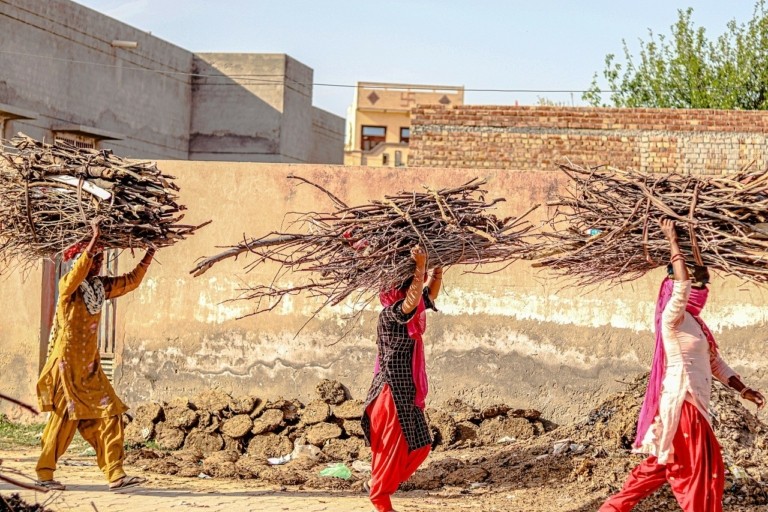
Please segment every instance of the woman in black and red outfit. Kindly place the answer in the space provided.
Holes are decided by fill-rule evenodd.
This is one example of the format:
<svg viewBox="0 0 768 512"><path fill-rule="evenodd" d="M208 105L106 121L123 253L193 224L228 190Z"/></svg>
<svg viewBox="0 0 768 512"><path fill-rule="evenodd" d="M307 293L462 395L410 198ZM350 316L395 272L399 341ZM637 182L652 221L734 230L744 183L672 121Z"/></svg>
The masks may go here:
<svg viewBox="0 0 768 512"><path fill-rule="evenodd" d="M365 484L377 512L392 512L391 496L416 470L429 454L432 440L423 410L428 389L422 337L426 327L426 308L435 310L434 303L441 286L442 268L435 268L425 286L427 255L421 247L417 246L411 251L415 264L414 276L397 288L381 293L380 298L384 308L379 316L377 334L378 357L375 375L366 401L362 424L373 455L371 480Z"/></svg>

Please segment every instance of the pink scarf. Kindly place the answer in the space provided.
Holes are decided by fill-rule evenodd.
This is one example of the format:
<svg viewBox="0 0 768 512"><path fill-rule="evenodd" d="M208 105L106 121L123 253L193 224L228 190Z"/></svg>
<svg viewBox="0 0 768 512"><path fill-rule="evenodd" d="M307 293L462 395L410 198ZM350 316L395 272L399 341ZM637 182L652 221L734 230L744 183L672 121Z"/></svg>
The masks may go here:
<svg viewBox="0 0 768 512"><path fill-rule="evenodd" d="M416 392L414 404L421 409L425 409L425 402L428 391L428 384L422 335L426 329L426 309L423 297L419 303L413 317L407 324L409 336L414 340L414 346L412 360L412 377ZM397 302L405 298L406 292L398 289L393 289L388 291L380 293L380 301L385 308L391 306ZM380 359L377 357L374 374L378 374L380 370Z"/></svg>
<svg viewBox="0 0 768 512"><path fill-rule="evenodd" d="M653 361L645 397L638 420L636 437L634 443L635 448L640 446L658 411L661 387L664 375L666 357L664 347L662 333L662 315L665 308L670 299L675 281L669 278L665 278L660 287L655 314L655 328L656 342ZM701 289L692 289L685 309L699 324L710 345L710 349L713 353L717 353L717 344L711 331L699 315L707 301L709 290L705 287Z"/></svg>

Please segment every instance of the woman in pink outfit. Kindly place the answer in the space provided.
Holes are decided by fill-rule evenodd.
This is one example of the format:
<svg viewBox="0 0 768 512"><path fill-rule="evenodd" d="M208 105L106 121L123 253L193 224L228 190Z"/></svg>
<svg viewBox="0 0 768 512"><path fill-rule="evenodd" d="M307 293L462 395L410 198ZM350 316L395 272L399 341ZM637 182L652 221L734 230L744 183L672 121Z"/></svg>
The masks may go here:
<svg viewBox="0 0 768 512"><path fill-rule="evenodd" d="M710 425L709 408L712 377L736 390L743 398L753 402L761 409L766 403L760 392L745 386L738 375L721 358L713 335L699 315L707 300L709 275L705 267L696 267L693 286L684 258L679 248L674 221L665 218L660 225L670 244L671 256L671 275L662 282L656 309L656 348L646 396L640 413L634 452L651 455L631 472L621 491L607 500L600 512L623 512L632 510L637 503L668 482L681 508L686 512L721 512L724 486L724 467L719 444Z"/></svg>

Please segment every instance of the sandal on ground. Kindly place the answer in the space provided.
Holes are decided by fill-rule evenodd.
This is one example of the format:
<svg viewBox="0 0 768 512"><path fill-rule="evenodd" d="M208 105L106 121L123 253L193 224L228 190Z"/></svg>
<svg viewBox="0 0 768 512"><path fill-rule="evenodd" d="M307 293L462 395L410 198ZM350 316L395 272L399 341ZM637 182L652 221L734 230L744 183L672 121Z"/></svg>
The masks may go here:
<svg viewBox="0 0 768 512"><path fill-rule="evenodd" d="M35 481L35 485L43 487L49 490L64 491L67 487L58 481L54 480L47 480L43 481L37 480L39 481Z"/></svg>
<svg viewBox="0 0 768 512"><path fill-rule="evenodd" d="M135 476L125 476L115 484L109 484L109 490L112 491L124 489L137 486L142 484L148 481L144 478Z"/></svg>

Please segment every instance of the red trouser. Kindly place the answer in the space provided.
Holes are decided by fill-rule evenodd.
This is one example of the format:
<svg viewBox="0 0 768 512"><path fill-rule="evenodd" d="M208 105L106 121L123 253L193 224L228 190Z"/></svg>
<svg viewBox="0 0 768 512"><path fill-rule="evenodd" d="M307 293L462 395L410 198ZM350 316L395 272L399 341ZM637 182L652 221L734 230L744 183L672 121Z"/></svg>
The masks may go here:
<svg viewBox="0 0 768 512"><path fill-rule="evenodd" d="M400 484L406 481L417 469L429 454L431 447L426 446L410 452L398 418L391 390L388 384L385 384L377 398L370 404L366 411L370 420L370 436L372 455L372 472L370 498L377 512L388 512L393 510L390 497L396 492Z"/></svg>
<svg viewBox="0 0 768 512"><path fill-rule="evenodd" d="M678 429L673 440L674 453L672 461L666 465L661 465L656 462L656 457L650 457L633 469L620 492L608 499L598 511L602 512L628 512L640 501L668 482L679 504L684 512L722 512L722 499L724 487L724 467L719 445L710 426L695 406L686 401L683 405Z"/></svg>

